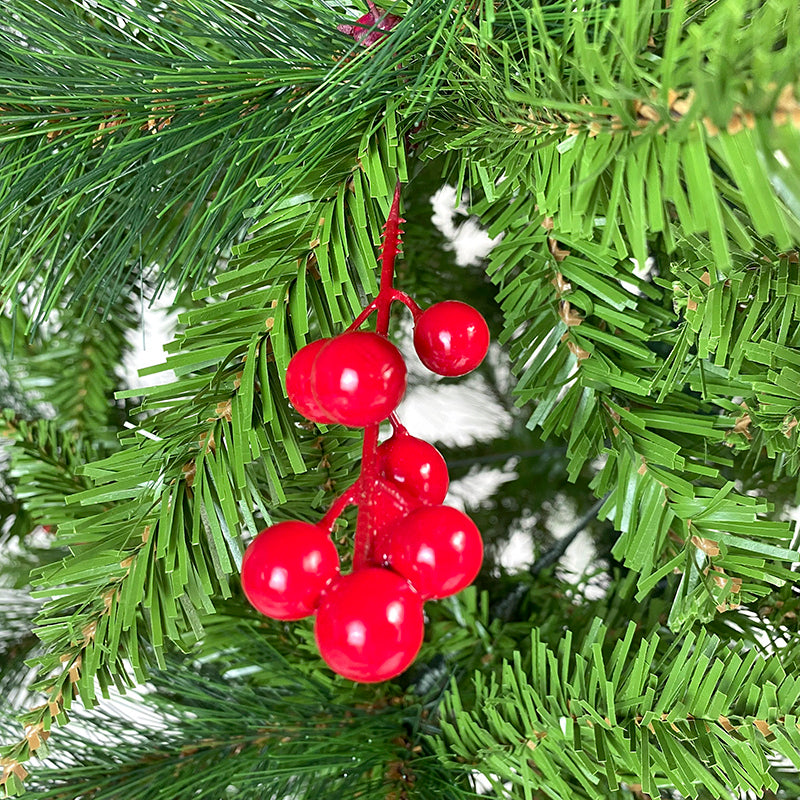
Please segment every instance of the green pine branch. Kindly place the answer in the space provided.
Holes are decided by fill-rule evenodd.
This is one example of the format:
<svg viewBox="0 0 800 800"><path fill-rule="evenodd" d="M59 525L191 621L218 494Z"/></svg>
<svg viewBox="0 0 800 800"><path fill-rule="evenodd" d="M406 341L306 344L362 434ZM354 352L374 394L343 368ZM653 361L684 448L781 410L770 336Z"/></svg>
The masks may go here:
<svg viewBox="0 0 800 800"><path fill-rule="evenodd" d="M736 790L760 792L777 789L767 756L784 756L797 768L799 740L796 712L800 681L792 669L786 670L775 656L763 658L754 649L739 652L727 648L717 637L690 633L657 659L659 637L655 633L633 645L637 624L630 622L624 636L611 638L598 618L583 642L567 630L557 647L548 647L533 630L529 658L517 654L497 675L474 674L474 698L464 705L454 684L448 697L441 725L445 741L437 744L441 758L455 769L480 771L495 785L510 781L513 796L529 798L536 792L551 798L607 796L623 783L640 785L645 794L658 797L662 788L676 787L683 796L737 797ZM444 745L465 762L460 768L453 763Z"/></svg>
<svg viewBox="0 0 800 800"><path fill-rule="evenodd" d="M480 188L489 200L506 197L521 185L533 187L540 212L553 218L557 236L585 238L599 227L603 249L646 261L648 236L663 232L670 246L691 232L706 235L720 276L727 274L731 240L746 250L754 248L751 227L782 251L796 246L800 232L795 178L784 184L781 177L796 173L798 102L794 89L800 50L796 6L789 2L770 4L705 3L688 19L686 3L670 6L668 14L660 4L624 2L613 8L587 1L576 14L569 5L511 4L479 25L468 25L467 41L476 43L454 55L456 78L449 88L459 100L459 126L436 126L435 147L458 153L458 174Z"/></svg>
<svg viewBox="0 0 800 800"><path fill-rule="evenodd" d="M37 652L40 643L33 631L32 621L39 608L39 603L31 599L26 589L10 588L0 588L0 699L0 720L4 721L10 718L22 708L31 699L25 681L28 670L24 663ZM1 572L6 573L9 568L4 564Z"/></svg>
<svg viewBox="0 0 800 800"><path fill-rule="evenodd" d="M325 149L354 136L365 145L370 140L364 122L383 112L388 96L402 85L396 71L386 67L395 57L384 47L375 58L353 58L354 43L335 29L351 13L349 8L277 3L267 9L253 2L221 6L210 1L165 10L150 2L118 10L112 2L87 9L69 0L52 7L36 0L16 0L9 7L15 23L0 31L0 66L6 79L0 112L0 140L4 148L4 163L0 169L0 203L4 209L0 259L12 266L3 277L1 297L18 300L27 285L36 285L39 299L32 319L38 323L55 307L71 274L84 262L90 264L84 280L70 290L68 299L88 298L87 310L114 302L122 284L146 275L158 290L167 283L204 283L245 230L244 213L273 196L279 184L289 193L287 178L327 173ZM456 3L429 0L408 10L409 23L401 50L411 61L441 72L446 55L431 59L431 46L446 35L437 16L450 17ZM380 158L378 149L350 157ZM303 153L310 141L318 149L313 158ZM318 93L333 88L335 97L321 98ZM116 18L120 12L128 22L122 27Z"/></svg>
<svg viewBox="0 0 800 800"><path fill-rule="evenodd" d="M593 485L598 495L613 488L606 510L622 534L613 554L641 572L643 591L676 567L687 575L669 622L679 626L694 618L751 598L792 577L783 563L795 559L789 527L757 516L766 513L719 478L736 452L757 453L764 445L780 471L798 474L796 349L800 332L793 288L798 280L796 251L798 223L791 191L774 176L776 158L790 174L793 166L775 142L796 154L798 105L791 87L797 76L796 8L790 4L752 9L722 3L687 18L682 4L665 15L652 4L623 3L605 14L591 2L578 14L514 5L469 29L476 45L457 64L452 90L462 101L461 128L433 140L434 148L451 151L458 159L457 175L483 191L474 207L492 235L505 234L488 263L505 316L504 340L514 361L519 401L536 403L529 425L541 426L545 436L567 435L571 477L575 479L587 462L604 455L607 465ZM642 264L655 249L657 277L648 282L633 274L630 257ZM713 523L698 523L715 495L724 506ZM745 398L745 410L731 401L737 393Z"/></svg>
<svg viewBox="0 0 800 800"><path fill-rule="evenodd" d="M65 507L65 498L88 488L89 482L80 474L87 460L97 455L97 449L85 439L78 436L74 430L62 430L57 421L43 419L28 421L7 410L3 417L1 431L10 458L7 475L24 512L32 524L45 525L54 528L72 523L75 519L104 511L101 506L72 509Z"/></svg>
<svg viewBox="0 0 800 800"><path fill-rule="evenodd" d="M58 353L70 369L50 384L63 413L57 424L32 424L16 440L16 476L32 514L58 516L58 543L71 553L37 572L37 595L47 599L36 621L46 651L37 661L47 702L21 718L33 733L4 752L4 790L18 793L23 760L41 750L52 721L65 722L75 697L89 707L115 683L122 689L208 630L208 616L234 591L243 527L251 534L275 518L314 518L352 477L358 443L353 432L305 428L286 404L283 377L290 355L310 337L338 332L375 291L375 251L392 186L413 177L419 162L444 160L444 176L475 193L474 209L501 240L486 266L502 307L518 402L532 406L531 426L566 440L569 479L596 468L593 491L609 497L601 513L619 532L610 554L636 573L640 600L667 590L661 622L684 637L683 672L666 659L653 663L654 633L635 656L630 634L602 659L602 629L595 626L579 656L566 644L549 656L535 638L530 670L520 655L494 677L475 679L476 707L443 721L450 748L527 792L612 792L620 780L693 793L698 775L715 792L772 786L765 756L797 748L791 662L723 653L717 640L690 630L698 620L720 626L739 606L776 597L793 580L791 534L769 503L738 488L731 474L772 459L776 478L797 476L800 364L797 247L800 230L797 81L799 13L793 3L579 3L473 5L437 0L392 7L404 20L381 45L366 50L334 29L352 10L337 6L196 2L178 7L11 0L14 24L0 26L0 226L1 297L22 304L25 290L36 289L28 331L64 304L106 310L146 277L156 286L202 284L160 371L173 369L179 379L117 397L142 396L141 428L90 459L111 382L108 366L122 351L92 331ZM439 627L471 670L519 649L519 638L485 615L453 603ZM97 769L96 753L89 789L100 797L116 790ZM204 770L225 749L221 739L191 763ZM86 382L87 396L69 395L65 381L76 375ZM650 281L633 272L653 255L656 273ZM160 769L183 758L166 744ZM122 772L148 774L136 756ZM68 435L67 415L86 437Z"/></svg>
<svg viewBox="0 0 800 800"><path fill-rule="evenodd" d="M419 757L414 749L416 737L408 722L420 713L413 698L399 693L390 704L372 687L365 687L353 698L336 699L330 680L295 656L292 660L272 647L258 632L263 625L224 616L225 631L218 632L226 647L204 663L168 660L168 671L152 673L149 692L123 716L110 710L79 714L80 724L66 732L60 746L30 780L26 794L33 798L55 800L81 796L100 800L150 798L155 787L164 787L168 797L217 798L233 791L241 798L282 797L313 798L329 792L369 798L401 797L418 782L423 785L419 798L464 798L434 760Z"/></svg>
<svg viewBox="0 0 800 800"><path fill-rule="evenodd" d="M165 640L180 641L188 631L201 634L198 612L213 612L212 597L229 595L228 581L242 557L237 533L243 523L253 535L274 517L268 506L285 503L278 516L294 517L321 514L333 488L346 483L358 443L350 433L335 430L325 438L295 424L284 403L271 400L282 384L275 362L288 359L286 284L268 285L286 276L286 261L279 261L272 270L254 277L268 286L260 292L235 293L213 307L216 317L210 325L202 309L186 314L179 365L172 358L165 362L182 376L177 383L145 390L145 405L168 406L146 420L146 437L138 432L122 440L122 450L84 466L82 471L95 485L77 493L65 491L72 509L87 505L103 509L59 527L58 543L69 546L75 554L42 571L38 579L42 596L54 595L37 619L39 634L49 649L38 661L42 679L35 685L48 694L49 703L23 718L28 725L49 727L54 718L63 719L75 691L89 707L96 701L95 680L103 693L111 683L128 683L127 658L138 680L144 679L150 655L142 650L139 631L144 633L159 664ZM229 365L208 375L209 350ZM29 738L9 752L17 760L31 753ZM253 329L249 348L239 346L246 323ZM165 444L158 440L162 429L173 435ZM297 259L289 253L288 264L296 271ZM302 474L292 485L288 478L295 472ZM324 465L309 473L308 466Z"/></svg>
<svg viewBox="0 0 800 800"><path fill-rule="evenodd" d="M753 420L730 397L740 391L748 408L758 409L763 367L746 358L747 352L757 352L751 316L732 313L750 298L764 338L763 352L771 352L769 337L781 335L760 310L765 306L794 309L790 294L762 267L763 302L754 291L752 261L742 259L741 273L714 285L727 294L724 338L739 345L727 347L726 361L700 356L698 340L691 340L691 320L676 323L668 269L680 277L688 274L689 249L681 249L685 262L659 261L660 278L652 284L636 277L629 266L605 255L602 248L572 239L555 246L530 200L516 200L504 240L491 253L489 266L507 322L504 334L518 377L515 392L521 402L537 402L528 425L541 427L546 438L558 434L568 438L569 475L574 481L586 463L603 454L606 464L592 485L597 495L613 492L601 516L612 518L621 535L613 554L642 573L642 592L676 567L687 574L688 584L677 598L672 623L681 624L697 615L707 618L728 603L746 602L770 590L762 581L777 584L792 577L782 562L795 560L789 525L764 519L770 504L756 504L723 479L720 471L744 460L739 452L755 453L766 443L772 454L786 455L778 464L789 475L796 474L797 439L789 406L765 408L772 421L785 411L770 432L752 436ZM768 400L792 404L787 378ZM776 265L776 278L788 261L783 257ZM708 304L701 295L694 310ZM697 277L695 285L709 286Z"/></svg>

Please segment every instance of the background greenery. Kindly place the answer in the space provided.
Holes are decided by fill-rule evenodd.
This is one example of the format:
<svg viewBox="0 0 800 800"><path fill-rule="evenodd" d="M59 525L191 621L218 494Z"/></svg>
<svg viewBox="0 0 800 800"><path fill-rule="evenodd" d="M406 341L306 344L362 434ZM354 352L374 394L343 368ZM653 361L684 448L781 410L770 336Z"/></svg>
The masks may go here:
<svg viewBox="0 0 800 800"><path fill-rule="evenodd" d="M800 679L793 563L800 557L788 520L800 497L800 264L800 9L791 0L553 0L419 0L390 6L403 22L368 50L335 28L366 11L337 0L166 0L8 0L0 13L0 285L4 454L0 487L0 714L3 792L32 798L275 797L469 798L476 792L514 798L798 796ZM452 296L478 305L511 362L513 385L494 361L481 368L488 388L513 421L500 439L445 451L455 480L479 464L517 472L475 516L487 540L487 564L474 589L430 605L425 645L415 666L395 682L361 687L331 675L315 652L310 623L280 624L259 616L243 601L237 577L243 546L265 524L286 518L317 519L358 470L359 432L304 425L284 400L283 376L290 356L304 341L341 330L375 291L379 233L398 177L408 221L399 281L423 305ZM155 387L124 389L119 371L142 308L169 287L180 320ZM457 267L430 219L430 195L448 181L499 244L479 269ZM596 542L596 593L564 576L552 532L560 498ZM499 564L509 533L530 529L531 568L511 573ZM103 697L144 685L134 718ZM349 550L353 518L336 533L343 555Z"/></svg>

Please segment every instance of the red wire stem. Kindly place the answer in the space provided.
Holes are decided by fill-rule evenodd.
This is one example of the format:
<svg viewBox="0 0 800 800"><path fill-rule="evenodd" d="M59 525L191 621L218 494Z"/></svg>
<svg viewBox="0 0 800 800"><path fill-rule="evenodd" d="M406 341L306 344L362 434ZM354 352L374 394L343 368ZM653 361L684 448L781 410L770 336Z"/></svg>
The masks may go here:
<svg viewBox="0 0 800 800"><path fill-rule="evenodd" d="M401 302L409 308L415 320L423 313L419 305L407 294L401 291L394 289L392 292L392 300Z"/></svg>
<svg viewBox="0 0 800 800"><path fill-rule="evenodd" d="M354 503L358 492L358 482L347 491L335 500L328 511L320 521L318 525L326 531L331 532L336 521L339 518L346 507Z"/></svg>
<svg viewBox="0 0 800 800"><path fill-rule="evenodd" d="M402 434L407 433L406 429L400 421L395 412L390 415L389 420L395 433Z"/></svg>
<svg viewBox="0 0 800 800"><path fill-rule="evenodd" d="M377 453L379 422L366 427L363 441L361 475L359 482L359 509L355 537L353 567L355 571L373 562L372 547L375 533L373 504L377 498L374 491L379 481ZM388 333L391 303L394 298L393 282L395 261L399 250L400 230L399 202L401 185L397 182L390 211L384 228L384 239L381 254L381 272L379 294L365 311L373 305L377 308L376 332L385 337Z"/></svg>
<svg viewBox="0 0 800 800"><path fill-rule="evenodd" d="M394 288L390 294L390 302L398 301L402 303L411 311L412 315L415 320L422 314L422 310L418 304L407 294ZM374 300L367 305L347 328L345 332L350 332L357 329L371 316L373 312L379 308L379 297Z"/></svg>
<svg viewBox="0 0 800 800"><path fill-rule="evenodd" d="M366 320L378 307L378 302L377 298L367 306L363 310L347 328L345 332L350 332L359 328Z"/></svg>

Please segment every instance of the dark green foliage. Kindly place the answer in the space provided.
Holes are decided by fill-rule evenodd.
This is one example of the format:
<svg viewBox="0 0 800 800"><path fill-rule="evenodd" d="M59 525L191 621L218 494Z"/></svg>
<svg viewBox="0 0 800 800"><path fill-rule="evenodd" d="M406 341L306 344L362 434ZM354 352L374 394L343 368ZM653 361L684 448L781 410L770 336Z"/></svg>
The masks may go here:
<svg viewBox="0 0 800 800"><path fill-rule="evenodd" d="M30 758L32 798L341 797L467 800L481 772L499 798L621 798L681 794L711 800L747 790L797 797L798 594L793 581L798 542L786 518L800 495L800 104L800 10L791 0L509 2L430 0L391 6L404 19L380 45L365 50L335 28L365 11L342 2L8 0L0 13L0 379L4 447L0 463L0 725L5 734L0 787L16 796ZM424 305L453 296L479 306L505 352L477 374L509 425L497 439L445 450L454 480L496 466L510 479L472 511L487 539L487 564L474 589L425 608L430 618L420 659L398 682L361 687L332 676L316 655L310 621L287 625L262 620L245 603L236 580L244 543L272 520L319 518L357 471L360 432L304 424L285 400L284 376L289 357L307 340L341 331L375 291L381 228L396 180L402 180L406 239L399 284ZM147 389L125 387L119 369L141 305L168 287L176 290L180 324L163 362L142 372L168 376ZM485 264L460 268L430 221L429 196L447 179L498 243ZM574 583L561 574L553 533L560 504L572 508L599 554L590 574ZM97 698L145 681L150 718L124 720ZM530 536L529 571L499 566L511 533ZM347 564L354 515L348 513L335 534Z"/></svg>
<svg viewBox="0 0 800 800"><path fill-rule="evenodd" d="M32 619L38 609L39 604L31 600L27 591L16 589L0 589L0 699L0 715L5 720L11 717L14 711L19 712L31 698L24 683L20 681L20 676L25 674L24 661L37 649L38 641L32 629ZM17 574L23 572L21 565L15 564ZM11 569L4 565L4 572Z"/></svg>
<svg viewBox="0 0 800 800"><path fill-rule="evenodd" d="M413 728L421 709L410 696L388 706L376 690L343 691L311 668L311 653L300 660L270 646L278 631L264 631L262 624L223 615L226 649L200 661L168 659L168 672L154 671L140 707L114 700L107 710L80 715L43 769L29 783L27 796L34 798L123 798L149 791L151 796L217 798L227 796L250 798L317 797L322 793L379 798L411 781L425 782L421 797L461 797L434 758L419 758L412 752L418 737ZM231 768L235 763L237 777L231 779ZM404 766L413 759L414 772Z"/></svg>

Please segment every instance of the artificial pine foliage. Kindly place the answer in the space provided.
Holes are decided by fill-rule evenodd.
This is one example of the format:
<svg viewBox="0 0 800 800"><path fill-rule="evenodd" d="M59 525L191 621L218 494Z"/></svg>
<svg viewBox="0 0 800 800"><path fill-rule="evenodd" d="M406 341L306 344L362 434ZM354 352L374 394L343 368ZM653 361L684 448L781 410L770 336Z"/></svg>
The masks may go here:
<svg viewBox="0 0 800 800"><path fill-rule="evenodd" d="M800 656L793 565L800 557L790 518L800 498L800 8L794 0L401 0L384 9L332 0L8 0L0 8L0 383L4 448L0 457L0 784L5 795L68 800L271 798L512 798L797 797L800 793ZM378 290L380 236L398 179L407 223L397 283L424 307L453 298L481 310L513 373L491 356L477 372L507 423L493 440L442 446L452 481L495 467L505 478L489 502L469 511L485 538L486 563L474 587L426 606L425 642L412 668L387 683L358 684L333 674L318 657L310 623L270 621L248 606L238 579L244 547L261 528L287 519L316 522L359 472L361 431L304 422L285 398L285 373L291 356L307 342L341 333ZM119 370L142 307L170 288L180 322L154 386L126 389ZM430 196L447 182L497 244L480 267L459 267L430 220ZM596 542L594 570L575 583L560 567L566 544L583 530ZM529 569L504 568L508 537L523 530L530 541ZM346 572L355 516L347 512L334 535ZM578 521L560 542L552 534L564 503Z"/></svg>

